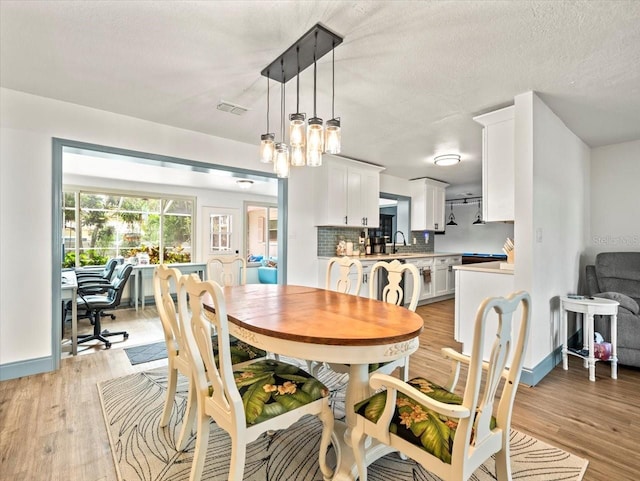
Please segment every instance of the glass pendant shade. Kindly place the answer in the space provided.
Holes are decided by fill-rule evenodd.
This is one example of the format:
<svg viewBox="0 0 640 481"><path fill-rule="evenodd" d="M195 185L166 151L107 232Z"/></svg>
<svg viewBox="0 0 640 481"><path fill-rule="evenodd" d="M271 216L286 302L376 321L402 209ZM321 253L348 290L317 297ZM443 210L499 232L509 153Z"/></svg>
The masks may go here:
<svg viewBox="0 0 640 481"><path fill-rule="evenodd" d="M290 135L289 144L293 147L298 146L302 146L306 143L305 120L305 113L295 113L290 115Z"/></svg>
<svg viewBox="0 0 640 481"><path fill-rule="evenodd" d="M326 122L325 139L325 153L332 154L339 154L341 149L341 135L340 118L334 118Z"/></svg>
<svg viewBox="0 0 640 481"><path fill-rule="evenodd" d="M306 150L304 146L292 146L290 150L290 162L292 166L304 166L306 162Z"/></svg>
<svg viewBox="0 0 640 481"><path fill-rule="evenodd" d="M291 157L291 165L296 166L304 166L306 162L306 149L305 114L301 113L290 114L290 135Z"/></svg>
<svg viewBox="0 0 640 481"><path fill-rule="evenodd" d="M322 119L315 117L309 119L307 131L307 166L320 166L322 163L322 155L324 148L324 137Z"/></svg>
<svg viewBox="0 0 640 481"><path fill-rule="evenodd" d="M269 133L261 135L260 156L260 161L264 163L269 163L273 162L275 151L274 134Z"/></svg>
<svg viewBox="0 0 640 481"><path fill-rule="evenodd" d="M287 178L289 175L289 150L287 145L283 143L276 143L275 148L274 173L280 178Z"/></svg>

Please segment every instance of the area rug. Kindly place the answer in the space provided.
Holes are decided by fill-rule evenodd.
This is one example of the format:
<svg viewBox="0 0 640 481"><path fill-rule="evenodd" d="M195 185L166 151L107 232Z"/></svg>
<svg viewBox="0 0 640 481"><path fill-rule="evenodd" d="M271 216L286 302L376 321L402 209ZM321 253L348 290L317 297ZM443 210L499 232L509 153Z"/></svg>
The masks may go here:
<svg viewBox="0 0 640 481"><path fill-rule="evenodd" d="M131 364L134 365L140 364L167 358L168 357L165 340L155 343L125 348L124 350L128 357Z"/></svg>
<svg viewBox="0 0 640 481"><path fill-rule="evenodd" d="M186 403L186 379L181 376L171 418L168 427L160 428L159 423L166 392L166 367L98 383L98 387L108 433L119 481L185 481L189 479L195 441L195 437L190 440L185 452L176 452L175 445ZM262 436L248 446L244 477L248 481L322 481L317 458L321 427L320 421L312 416L306 416L289 429ZM511 436L511 460L514 480L539 481L580 481L587 467L588 461L512 429ZM436 481L440 479L410 460L401 460L397 454L390 454L369 467L370 481ZM202 481L227 481L230 453L230 439L226 432L211 423L211 434ZM330 401L336 418L344 418L344 393L348 376L337 374L327 369L320 372L319 378L331 391ZM490 460L473 474L471 481L495 481L494 462Z"/></svg>

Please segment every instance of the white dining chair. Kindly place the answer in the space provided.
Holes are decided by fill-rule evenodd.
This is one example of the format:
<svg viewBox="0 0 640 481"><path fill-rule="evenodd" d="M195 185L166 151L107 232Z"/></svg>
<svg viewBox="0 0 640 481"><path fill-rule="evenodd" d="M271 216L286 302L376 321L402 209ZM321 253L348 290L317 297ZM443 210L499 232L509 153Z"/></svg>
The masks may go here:
<svg viewBox="0 0 640 481"><path fill-rule="evenodd" d="M245 259L237 255L221 255L217 256L211 256L207 261L207 279L215 281L222 286L234 286L246 284L246 272L247 268Z"/></svg>
<svg viewBox="0 0 640 481"><path fill-rule="evenodd" d="M530 326L530 295L521 291L504 298L486 298L479 307L476 316L472 351L469 357L447 348L442 349L443 354L452 361L452 372L444 388L424 378L415 378L406 383L394 377L377 373L372 375L369 382L371 389L377 393L356 405L357 421L351 436L360 481L367 481L367 465L365 461L365 442L380 456L390 451L382 449L382 444L411 458L445 481L467 481L481 464L495 454L496 477L498 481L511 481L510 452L510 437L512 408L519 383ZM454 393L462 362L469 367L463 397ZM496 330L487 333L488 317L495 313L497 317ZM491 343L488 361L484 361L485 343ZM514 323L514 313L518 308L522 310L519 323ZM519 332L516 339L511 339L514 331ZM371 464L376 459L367 459Z"/></svg>
<svg viewBox="0 0 640 481"><path fill-rule="evenodd" d="M402 282L403 276L411 275L413 280L413 287L408 308L415 312L420 292L419 273L416 267L410 264L403 264L396 260L391 262L381 261L374 264L369 275L370 290L369 297L375 299L403 306L405 293ZM331 258L327 271L326 288L345 293L359 292L362 279L362 265L357 259L341 258ZM389 374L399 367L402 379L406 381L408 377L408 368L409 360L407 356L394 361L378 364L371 364L368 371ZM382 292L382 296L378 299L378 277L382 268L386 271L388 282ZM349 373L349 365L334 363L329 363L329 367L333 370L340 373ZM339 266L339 276L338 281L334 283L331 268L331 266ZM356 283L352 282L353 271L354 267L356 271Z"/></svg>
<svg viewBox="0 0 640 481"><path fill-rule="evenodd" d="M419 271L415 265L401 262L396 259L391 262L381 261L374 264L371 269L369 281L369 298L401 306L408 303L407 308L413 312L415 312L419 298L421 282ZM404 381L408 380L409 370L409 358L408 356L383 364L370 366L370 372L375 372L389 374L399 367L401 377ZM384 270L388 281L379 294L378 289L378 280ZM411 285L413 286L411 292L407 292L403 287L407 285L406 276L411 276L412 280Z"/></svg>
<svg viewBox="0 0 640 481"><path fill-rule="evenodd" d="M345 256L343 257L334 257L330 259L327 266L325 286L326 290L331 290L343 293L358 295L363 282L363 272L362 263L357 259Z"/></svg>
<svg viewBox="0 0 640 481"><path fill-rule="evenodd" d="M164 334L168 360L168 384L163 411L161 415L160 427L168 425L175 402L178 376L178 372L189 379L186 408L184 412L182 427L176 442L176 450L184 450L194 427L196 398L191 375L190 360L182 347L184 343L182 332L178 317L175 303L171 293L177 293L179 281L183 275L178 269L168 267L161 263L154 270L153 279L154 297ZM229 344L233 366L240 366L247 362L265 358L266 352L243 342L230 335ZM218 356L216 342L213 353L214 357Z"/></svg>
<svg viewBox="0 0 640 481"><path fill-rule="evenodd" d="M195 275L182 277L179 283L178 296L179 317L185 342L184 347L189 358L197 395L197 438L189 481L199 481L202 475L208 443L211 418L221 428L228 432L231 438L231 447L229 481L240 481L243 477L247 445L264 433L288 427L307 414L317 415L321 419L323 426L319 450L319 463L325 481L330 479L333 473L326 460L326 454L332 437L334 418L328 403L328 389L316 379L296 366L272 359L256 361L239 370L233 371L229 346L229 327L223 290L216 282L202 281ZM213 356L211 332L215 326L219 352L217 363ZM205 316L204 299L211 303L215 314L211 316ZM244 405L242 400L251 398L251 402Z"/></svg>
<svg viewBox="0 0 640 481"><path fill-rule="evenodd" d="M189 379L189 383L186 408L183 420L193 419L191 412L195 399L195 393L191 377L191 370L188 357L181 347L183 343L175 305L171 292L177 292L178 282L182 275L178 269L168 267L161 263L154 269L153 284L155 303L163 329L168 357L168 386L163 410L160 423L161 427L167 426L172 412L175 398L178 375L180 373ZM193 423L184 422L176 443L177 450L183 450L190 434Z"/></svg>

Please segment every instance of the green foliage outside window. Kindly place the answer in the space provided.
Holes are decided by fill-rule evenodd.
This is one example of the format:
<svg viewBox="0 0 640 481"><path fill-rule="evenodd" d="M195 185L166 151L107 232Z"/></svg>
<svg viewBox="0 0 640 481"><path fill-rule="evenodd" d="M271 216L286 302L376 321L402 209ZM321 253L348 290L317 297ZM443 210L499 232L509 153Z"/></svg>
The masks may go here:
<svg viewBox="0 0 640 481"><path fill-rule="evenodd" d="M63 240L67 251L63 263L64 267L74 267L78 256L78 265L100 265L105 263L108 258L121 256L125 258L134 256L138 253L148 253L151 264L165 263L191 262L192 228L193 201L188 199L152 198L106 193L64 192L63 199ZM79 206L79 223L76 222L76 198Z"/></svg>
<svg viewBox="0 0 640 481"><path fill-rule="evenodd" d="M80 259L79 266L105 265L109 257L101 254L94 250L89 250L80 254ZM72 251L66 253L63 263L63 268L72 268L76 266L76 253Z"/></svg>

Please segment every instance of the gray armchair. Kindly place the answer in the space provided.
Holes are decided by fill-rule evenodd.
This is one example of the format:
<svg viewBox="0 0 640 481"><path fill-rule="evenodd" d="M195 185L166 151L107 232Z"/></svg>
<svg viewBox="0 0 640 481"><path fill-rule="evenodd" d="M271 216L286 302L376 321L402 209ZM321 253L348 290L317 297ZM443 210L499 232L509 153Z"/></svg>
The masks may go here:
<svg viewBox="0 0 640 481"><path fill-rule="evenodd" d="M612 299L619 302L617 324L618 328L617 345L617 355L620 364L640 367L640 252L613 252L611 253L601 253L596 256L595 265L586 265L586 275L587 293L591 296ZM596 332L600 332L606 339L610 339L610 322L596 315L594 322Z"/></svg>

